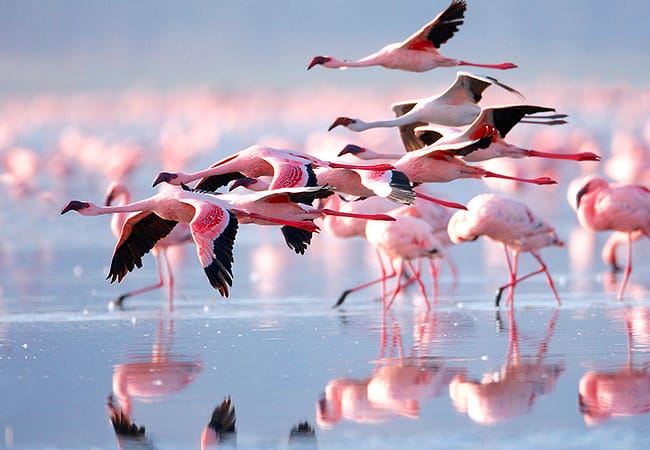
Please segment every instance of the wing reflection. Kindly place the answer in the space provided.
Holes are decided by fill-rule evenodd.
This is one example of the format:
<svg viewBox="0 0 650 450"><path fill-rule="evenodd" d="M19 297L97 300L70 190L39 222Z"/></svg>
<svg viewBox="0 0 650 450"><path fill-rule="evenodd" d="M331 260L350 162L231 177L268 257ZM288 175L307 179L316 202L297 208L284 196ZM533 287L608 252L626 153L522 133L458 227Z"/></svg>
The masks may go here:
<svg viewBox="0 0 650 450"><path fill-rule="evenodd" d="M107 398L107 405L109 414L109 418L114 430L116 436L119 449L153 449L154 447L151 441L145 435L145 427L136 425L131 419L129 415L124 412L120 407L115 405L113 396L112 395Z"/></svg>
<svg viewBox="0 0 650 450"><path fill-rule="evenodd" d="M379 354L374 371L369 377L362 379L337 378L330 381L325 388L323 396L317 403L317 422L320 427L330 428L342 420L347 420L360 423L381 423L401 417L418 418L420 411L420 402L440 395L459 369L448 368L443 358L434 358L421 350L428 348L428 344L422 341L433 334L429 328L435 326L435 313L425 313L420 315L415 327L413 347L409 355L405 355L399 324L388 311L384 316ZM391 332L387 332L389 320Z"/></svg>
<svg viewBox="0 0 650 450"><path fill-rule="evenodd" d="M209 422L204 429L201 436L201 450L205 449L216 448L217 446L236 447L236 413L230 397L228 396L213 411Z"/></svg>
<svg viewBox="0 0 650 450"><path fill-rule="evenodd" d="M484 374L480 381L470 381L463 375L456 375L449 385L449 393L455 408L460 412L466 413L473 421L484 424L492 424L528 413L539 396L551 392L564 368L563 364L553 363L545 363L544 359L558 315L557 309L549 322L546 335L539 345L537 353L531 358L520 356L519 339L513 310L509 310L510 329L508 354L506 363L499 372Z"/></svg>
<svg viewBox="0 0 650 450"><path fill-rule="evenodd" d="M634 345L649 348L650 308L646 307L631 307L626 310L623 315L627 333L628 342L627 365L619 370L606 372L590 371L584 374L579 382L579 408L586 425L598 425L615 416L634 416L648 413L650 409L650 375L647 362L641 366L635 366L633 359Z"/></svg>
<svg viewBox="0 0 650 450"><path fill-rule="evenodd" d="M202 369L202 362L194 355L175 354L171 352L173 337L173 320L169 320L166 327L165 321L160 319L157 338L149 355L139 355L132 357L133 361L115 365L112 382L113 394L126 415L130 416L132 412L132 404L134 399L144 402L160 401L167 396L183 389L197 378Z"/></svg>

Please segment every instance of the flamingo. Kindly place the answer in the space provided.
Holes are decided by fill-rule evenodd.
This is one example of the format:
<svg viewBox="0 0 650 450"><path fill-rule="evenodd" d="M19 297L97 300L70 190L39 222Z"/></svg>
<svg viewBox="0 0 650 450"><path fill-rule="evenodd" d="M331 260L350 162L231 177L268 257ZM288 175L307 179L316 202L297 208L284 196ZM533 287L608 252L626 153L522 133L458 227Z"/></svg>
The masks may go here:
<svg viewBox="0 0 650 450"><path fill-rule="evenodd" d="M118 449L127 448L153 448L145 433L145 427L136 425L128 414L121 408L115 404L113 396L109 395L107 399L107 406L109 414L109 418L114 430L118 443Z"/></svg>
<svg viewBox="0 0 650 450"><path fill-rule="evenodd" d="M515 64L508 62L497 64L481 64L445 57L439 53L440 46L449 40L463 23L467 3L463 0L453 0L447 8L419 30L404 41L387 45L375 53L356 61L340 60L330 56L317 56L312 59L307 68L310 69L316 65L321 65L327 68L338 68L345 69L351 67L383 66L388 69L396 69L415 72L423 72L438 67L471 66L504 70L516 68Z"/></svg>
<svg viewBox="0 0 650 450"><path fill-rule="evenodd" d="M503 290L510 287L507 303L514 305L513 298L515 286L520 282L536 274L543 272L559 306L561 301L545 264L539 254L539 249L549 246L564 246L562 242L552 227L536 215L523 203L493 194L481 194L471 199L467 206L467 211L458 211L451 217L448 227L449 236L454 243L475 240L482 235L503 245L510 274L510 279L508 283L498 288L495 302L498 307ZM522 252L529 252L541 264L539 269L521 277L517 278L518 255ZM512 251L512 262L508 250Z"/></svg>
<svg viewBox="0 0 650 450"><path fill-rule="evenodd" d="M414 135L414 129L431 123L446 126L454 127L467 125L474 121L481 111L478 103L482 97L482 92L491 85L497 85L508 91L523 97L518 91L499 82L493 77L476 75L466 72L458 71L454 83L447 88L444 92L425 98L404 101L392 104L391 108L398 117L394 119L366 122L358 118L340 117L336 118L329 128L329 132L337 126L343 126L352 131L358 132L380 127L399 127L401 137L407 152L423 147L422 142Z"/></svg>
<svg viewBox="0 0 650 450"><path fill-rule="evenodd" d="M382 273L381 277L346 290L342 293L334 307L340 306L350 294L380 282L384 283L387 279L395 277L397 281L388 302L385 295L381 296L384 303L384 310L388 310L402 287L401 282L404 263L411 270L429 309L430 307L425 288L417 271L411 261L415 259L441 257L444 253L443 245L440 241L427 221L409 214L406 206L390 210L388 214L395 218L395 222L386 222L382 223L371 221L366 222L365 235L367 240L376 250L380 263ZM383 262L384 257L389 261L390 273L386 272Z"/></svg>
<svg viewBox="0 0 650 450"><path fill-rule="evenodd" d="M650 238L650 190L644 186L632 184L622 185L610 185L605 179L598 177L590 177L576 195L576 205L578 221L583 228L593 231L601 231L610 230L627 233L628 238L627 261L623 279L617 294L617 299L621 300L630 276L632 268L632 243L635 238L635 234L642 234Z"/></svg>
<svg viewBox="0 0 650 450"><path fill-rule="evenodd" d="M214 196L177 189L169 189L141 201L117 206L99 206L91 202L74 200L67 203L61 210L61 215L73 210L84 216L92 216L106 214L136 212L123 225L121 234L114 251L110 269L107 279L120 282L135 266L142 267L142 256L151 250L158 241L169 234L178 222L188 224L197 250L197 256L211 285L224 297L228 297L233 278L232 269L234 243L238 228L238 218L282 225L289 225L311 231L316 231L317 227L311 222L294 222L240 209Z"/></svg>
<svg viewBox="0 0 650 450"><path fill-rule="evenodd" d="M349 144L337 155L351 154L365 160L380 159L391 160L395 169L405 174L412 183L439 182L447 182L461 178L487 178L492 177L541 185L556 184L556 181L548 177L540 177L532 179L511 176L500 174L486 170L478 166L470 166L454 154L458 151L473 151L472 149L482 146L485 141L492 138L488 136L477 139L471 142L460 145L451 145L444 148L437 146L430 146L401 155L378 153L365 147ZM417 197L423 195L416 193Z"/></svg>
<svg viewBox="0 0 650 450"><path fill-rule="evenodd" d="M560 125L566 123L564 114L548 114L541 117L535 114L546 112L555 112L554 108L532 105L517 104L486 107L482 108L481 112L469 127L457 132L443 135L430 126L419 127L414 130L415 134L424 144L444 148L449 145L467 142L473 142L478 136L483 137L492 134L492 140L477 148L460 149L453 152L469 162L477 162L500 157L520 158L527 157L534 157L581 161L599 161L601 157L591 152L582 152L570 154L545 152L522 148L509 143L505 139L508 132L518 123L530 123L546 125Z"/></svg>
<svg viewBox="0 0 650 450"><path fill-rule="evenodd" d="M215 407L213 411L209 422L205 427L202 432L200 444L202 449L212 448L216 448L218 444L226 442L230 443L234 443L236 436L236 413L230 397L229 396L224 399L222 403Z"/></svg>
<svg viewBox="0 0 650 450"><path fill-rule="evenodd" d="M273 176L268 188L273 189L291 187L316 186L316 181L312 166L339 168L376 170L389 170L393 168L389 165L355 166L347 164L324 161L307 154L295 151L262 146L258 145L252 145L215 163L207 169L188 174L181 172L172 173L168 172L160 172L154 180L153 187L163 182L175 185L187 184L196 180L201 179L194 189L208 191L216 191L219 187L224 186L234 179L247 177L256 178L262 176Z"/></svg>
<svg viewBox="0 0 650 450"><path fill-rule="evenodd" d="M173 228L169 234L157 241L151 250L156 260L159 278L157 283L121 295L112 304L121 308L125 299L152 290L161 288L164 284L163 270L162 267L164 263L166 268L169 287L169 297L170 307L172 304L173 274L169 260L166 254L168 248L174 246L189 243L192 239L190 230L187 224L183 223L179 223ZM131 196L128 188L123 182L115 181L108 186L105 206L111 206L114 200L119 200L120 204L128 204L131 200ZM127 221L129 217L129 213L117 213L112 215L111 222L111 229L115 237L119 239L124 225Z"/></svg>

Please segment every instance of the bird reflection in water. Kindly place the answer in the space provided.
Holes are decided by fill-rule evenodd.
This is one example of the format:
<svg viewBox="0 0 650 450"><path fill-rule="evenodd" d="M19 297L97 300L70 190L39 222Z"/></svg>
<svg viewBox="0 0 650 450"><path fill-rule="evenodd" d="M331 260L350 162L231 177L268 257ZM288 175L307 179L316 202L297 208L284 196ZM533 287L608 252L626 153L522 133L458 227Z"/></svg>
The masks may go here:
<svg viewBox="0 0 650 450"><path fill-rule="evenodd" d="M427 328L436 326L435 312L421 313L416 321L413 347L409 355L404 354L402 337L399 324L389 312L384 313L379 353L374 371L369 377L362 379L337 378L330 381L325 388L325 392L317 404L317 424L324 428L330 428L340 421L345 420L361 423L381 423L400 417L419 418L420 401L438 396L454 376L456 370L446 367L443 360L425 354L423 350L428 348L428 344L419 340L433 335ZM387 330L390 321L390 334Z"/></svg>
<svg viewBox="0 0 650 450"><path fill-rule="evenodd" d="M538 396L551 392L564 368L563 364L555 363L545 363L544 360L558 315L557 309L549 322L546 334L540 343L536 354L530 358L520 356L519 338L513 310L508 311L509 321L509 345L506 365L498 372L484 374L480 381L470 381L463 375L456 375L449 385L449 392L453 405L459 412L466 413L473 421L484 424L492 424L528 413L532 408Z"/></svg>
<svg viewBox="0 0 650 450"><path fill-rule="evenodd" d="M115 365L112 383L114 395L120 407L127 416L131 416L133 399L145 402L153 402L162 400L167 396L185 388L196 379L202 368L202 363L197 356L175 354L171 352L174 330L173 320L169 320L166 325L164 320L159 321L158 334L150 355L132 357L133 361Z"/></svg>
<svg viewBox="0 0 650 450"><path fill-rule="evenodd" d="M208 423L203 430L201 437L201 449L217 448L217 445L227 447L236 447L236 416L235 409L229 396L224 399L222 403L215 407Z"/></svg>
<svg viewBox="0 0 650 450"><path fill-rule="evenodd" d="M635 365L633 361L633 355L635 344L644 347L646 351L650 346L650 308L644 307L631 307L624 311L624 320L628 339L627 364L619 370L613 371L590 371L584 374L579 382L579 408L585 423L591 426L601 424L614 416L634 416L648 413L650 409L650 375L647 362L641 366Z"/></svg>
<svg viewBox="0 0 650 450"><path fill-rule="evenodd" d="M111 394L107 400L107 405L109 414L109 418L114 430L117 440L119 450L126 449L153 449L154 447L151 441L145 435L145 427L136 425L131 419L129 415L122 409L114 403L114 398Z"/></svg>

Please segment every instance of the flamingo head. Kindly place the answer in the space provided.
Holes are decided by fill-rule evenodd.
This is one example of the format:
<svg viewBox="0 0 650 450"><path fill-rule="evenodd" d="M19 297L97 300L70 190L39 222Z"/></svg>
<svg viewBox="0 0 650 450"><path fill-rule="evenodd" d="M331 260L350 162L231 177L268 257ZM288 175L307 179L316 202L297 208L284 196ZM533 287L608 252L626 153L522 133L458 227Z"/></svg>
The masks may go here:
<svg viewBox="0 0 650 450"><path fill-rule="evenodd" d="M118 182L114 182L108 188L104 204L106 206L111 206L116 199L123 196L124 203L128 202L129 194L128 188L122 183Z"/></svg>
<svg viewBox="0 0 650 450"><path fill-rule="evenodd" d="M174 185L179 185L183 182L178 178L180 178L178 173L160 172L155 179L152 185L154 187L163 182Z"/></svg>
<svg viewBox="0 0 650 450"><path fill-rule="evenodd" d="M340 157L346 154L352 154L358 156L363 153L367 150L363 147L358 146L353 144L348 144L339 152L338 156Z"/></svg>
<svg viewBox="0 0 650 450"><path fill-rule="evenodd" d="M330 131L336 127L339 126L349 127L351 125L357 122L357 120L351 118L345 117L337 117L327 130Z"/></svg>
<svg viewBox="0 0 650 450"><path fill-rule="evenodd" d="M332 59L331 57L327 56L315 56L311 61L308 66L307 69L308 70L315 66L316 65L323 65L331 61Z"/></svg>
<svg viewBox="0 0 650 450"><path fill-rule="evenodd" d="M76 211L83 215L85 211L93 205L89 202L82 201L72 200L67 203L62 209L60 213L61 215L66 213L70 211Z"/></svg>
<svg viewBox="0 0 650 450"><path fill-rule="evenodd" d="M589 178L587 182L583 186L576 194L576 209L578 209L580 205L581 200L585 194L601 188L607 187L607 183L604 179L596 177L592 177L594 178Z"/></svg>

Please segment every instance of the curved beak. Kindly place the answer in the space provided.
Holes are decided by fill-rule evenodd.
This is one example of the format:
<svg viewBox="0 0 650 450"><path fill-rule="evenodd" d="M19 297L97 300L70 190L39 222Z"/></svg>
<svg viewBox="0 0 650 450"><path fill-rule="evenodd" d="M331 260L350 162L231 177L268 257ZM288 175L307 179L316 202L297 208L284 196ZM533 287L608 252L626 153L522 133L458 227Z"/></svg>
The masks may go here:
<svg viewBox="0 0 650 450"><path fill-rule="evenodd" d="M335 119L335 120L330 126L327 131L330 131L336 127L338 126L342 126L347 127L352 124L356 122L356 120L346 117L339 117Z"/></svg>
<svg viewBox="0 0 650 450"><path fill-rule="evenodd" d="M62 209L60 213L62 215L70 211L78 211L81 209L87 208L89 206L87 202L72 200L67 203Z"/></svg>
<svg viewBox="0 0 650 450"><path fill-rule="evenodd" d="M312 59L307 68L307 71L316 65L321 65L331 60L331 58L326 56L317 56Z"/></svg>
<svg viewBox="0 0 650 450"><path fill-rule="evenodd" d="M576 197L576 208L579 208L580 203L581 199L588 191L588 185L585 185L577 192Z"/></svg>
<svg viewBox="0 0 650 450"><path fill-rule="evenodd" d="M167 182L168 183L172 180L176 178L176 175L166 172L160 172L155 179L152 185L152 187L154 187L163 182Z"/></svg>
<svg viewBox="0 0 650 450"><path fill-rule="evenodd" d="M104 204L106 206L111 206L112 203L115 198L115 191L116 190L112 189L111 190L107 195L105 199Z"/></svg>
<svg viewBox="0 0 650 450"><path fill-rule="evenodd" d="M339 152L337 156L342 156L346 154L353 154L355 155L364 152L365 150L364 148L353 144L348 144Z"/></svg>

